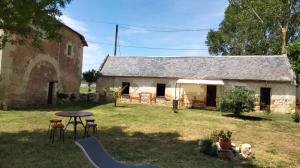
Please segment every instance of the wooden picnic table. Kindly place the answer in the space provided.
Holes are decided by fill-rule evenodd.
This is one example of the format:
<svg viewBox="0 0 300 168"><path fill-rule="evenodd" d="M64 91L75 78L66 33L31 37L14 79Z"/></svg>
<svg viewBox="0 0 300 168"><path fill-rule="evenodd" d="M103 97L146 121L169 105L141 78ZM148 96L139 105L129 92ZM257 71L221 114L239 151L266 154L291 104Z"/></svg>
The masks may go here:
<svg viewBox="0 0 300 168"><path fill-rule="evenodd" d="M83 127L85 128L85 127L81 119L81 117L93 116L92 115L94 114L90 112L74 111L61 111L63 112L59 112L55 113L56 116L65 117L69 117L69 120L65 128L66 131L68 125L71 124L73 124L73 136L74 140L76 140L77 134L77 124L82 124ZM77 122L77 117L80 120L78 121ZM71 121L72 119L73 117L73 121Z"/></svg>

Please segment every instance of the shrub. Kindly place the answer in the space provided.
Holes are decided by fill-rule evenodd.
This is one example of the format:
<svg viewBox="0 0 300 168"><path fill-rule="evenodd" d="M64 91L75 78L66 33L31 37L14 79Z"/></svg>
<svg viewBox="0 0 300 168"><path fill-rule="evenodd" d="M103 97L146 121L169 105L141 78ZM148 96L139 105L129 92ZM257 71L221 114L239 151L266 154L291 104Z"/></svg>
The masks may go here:
<svg viewBox="0 0 300 168"><path fill-rule="evenodd" d="M255 95L254 91L248 90L242 87L237 87L235 88L224 91L226 92L221 96L220 103L220 108L222 112L232 112L236 115L239 115L244 112L248 112L253 111L253 110L255 106Z"/></svg>
<svg viewBox="0 0 300 168"><path fill-rule="evenodd" d="M208 139L201 140L201 144L200 149L201 152L206 154L208 155L215 156L217 153L217 147L213 141L212 139L206 138Z"/></svg>
<svg viewBox="0 0 300 168"><path fill-rule="evenodd" d="M299 123L300 121L300 113L297 112L293 114L292 117L293 121L297 123Z"/></svg>

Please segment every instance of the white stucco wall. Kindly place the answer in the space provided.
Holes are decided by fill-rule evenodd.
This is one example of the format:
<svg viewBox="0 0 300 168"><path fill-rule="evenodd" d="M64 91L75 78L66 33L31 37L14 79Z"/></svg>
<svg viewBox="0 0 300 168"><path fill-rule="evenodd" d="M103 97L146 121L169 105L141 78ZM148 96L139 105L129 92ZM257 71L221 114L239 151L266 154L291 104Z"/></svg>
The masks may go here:
<svg viewBox="0 0 300 168"><path fill-rule="evenodd" d="M175 87L176 79L171 79L151 78L140 78L120 77L101 77L97 82L97 86L96 88L97 92L98 92L103 95L104 94L103 88L108 87L106 86L115 87L122 87L122 82L129 82L130 84L129 95L132 97L139 97L139 93L145 92L146 93L151 93L153 97L156 96L156 87L158 83L166 84L165 93L165 98L170 100L168 101L171 101L175 96ZM179 90L177 90L177 98L178 96Z"/></svg>
<svg viewBox="0 0 300 168"><path fill-rule="evenodd" d="M257 101L255 110L256 108L257 112L260 108L260 89L266 87L271 89L271 103L270 108L272 112L290 113L295 111L296 97L296 86L291 83L277 82L246 81L228 80L224 80L225 86L217 86L217 102L223 91L223 90L235 87L236 86L244 86L249 89L253 90L256 94ZM103 88L108 86L121 87L122 82L130 82L130 95L134 97L138 97L140 92L147 92L152 93L154 97L156 94L156 87L157 83L162 83L166 84L166 98L170 100L175 99L175 84L177 79L146 78L115 77L102 77L98 80L96 89L100 94L104 95ZM206 85L201 85L183 84L181 85L177 85L176 94L176 98L180 100L184 104L190 104L192 100L206 101ZM182 89L177 89L180 87ZM170 102L166 104L170 104Z"/></svg>
<svg viewBox="0 0 300 168"><path fill-rule="evenodd" d="M269 82L249 81L225 81L224 89L231 88L237 86L244 86L249 89L255 91L257 100L256 105L256 110L259 110L260 94L260 89L263 88L271 88L271 103L270 108L272 112L278 112L282 113L293 112L295 111L296 97L296 86L293 84L286 82L287 83L279 82Z"/></svg>

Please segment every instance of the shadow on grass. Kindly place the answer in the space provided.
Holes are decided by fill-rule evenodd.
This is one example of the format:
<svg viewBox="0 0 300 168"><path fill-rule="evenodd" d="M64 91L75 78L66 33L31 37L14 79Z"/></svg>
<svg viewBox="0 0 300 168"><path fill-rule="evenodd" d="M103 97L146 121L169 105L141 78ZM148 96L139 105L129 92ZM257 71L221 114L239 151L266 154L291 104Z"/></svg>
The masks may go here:
<svg viewBox="0 0 300 168"><path fill-rule="evenodd" d="M97 137L111 156L117 160L128 163L148 163L159 166L162 168L181 168L232 167L257 167L249 163L236 163L221 161L216 158L205 155L201 153L197 150L197 141L188 141L180 140L180 135L176 132L162 132L154 133L132 132L123 127L113 127L111 128L103 128L99 129ZM91 167L81 150L75 145L73 140L68 136L66 139L64 144L60 144L56 141L53 145L48 143L48 139L47 132L42 130L36 130L32 132L24 131L13 133L2 132L0 140L0 159L1 157L0 167L86 167Z"/></svg>
<svg viewBox="0 0 300 168"><path fill-rule="evenodd" d="M258 117L256 116L242 115L226 114L224 114L221 116L228 117L244 120L253 121L272 121L272 119L268 118Z"/></svg>
<svg viewBox="0 0 300 168"><path fill-rule="evenodd" d="M73 103L68 103L55 105L51 106L47 105L43 105L27 107L22 108L10 109L8 111L12 110L15 111L29 111L27 112L34 111L52 112L55 111L79 111L96 107L96 106L110 104L108 103L94 103L76 102L71 102Z"/></svg>

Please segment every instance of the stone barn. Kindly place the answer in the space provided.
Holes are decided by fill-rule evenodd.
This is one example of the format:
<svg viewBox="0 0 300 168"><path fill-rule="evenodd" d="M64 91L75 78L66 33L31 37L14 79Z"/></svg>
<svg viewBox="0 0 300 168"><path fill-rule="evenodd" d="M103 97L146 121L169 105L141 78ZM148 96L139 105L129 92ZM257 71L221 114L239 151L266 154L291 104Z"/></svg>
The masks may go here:
<svg viewBox="0 0 300 168"><path fill-rule="evenodd" d="M109 87L113 87L124 88L121 95L120 101L124 102L158 104L167 105L171 106L173 100L178 100L180 106L186 107L205 108L216 108L220 97L225 89L237 87L244 87L255 91L257 100L255 110L259 111L269 109L274 112L286 113L295 111L296 101L296 89L295 76L288 59L286 55L281 55L277 56L230 56L188 57L123 57L107 56L100 68L100 72L101 76L97 83L97 90L102 98L110 101L111 97L104 92L102 88Z"/></svg>
<svg viewBox="0 0 300 168"><path fill-rule="evenodd" d="M28 45L17 45L7 44L0 52L0 107L19 107L49 104L54 104L58 93L73 94L78 94L81 80L82 61L83 53L83 47L88 45L85 39L81 34L64 25L61 31L63 37L61 42L53 41L43 41L42 46L42 51L37 50Z"/></svg>

